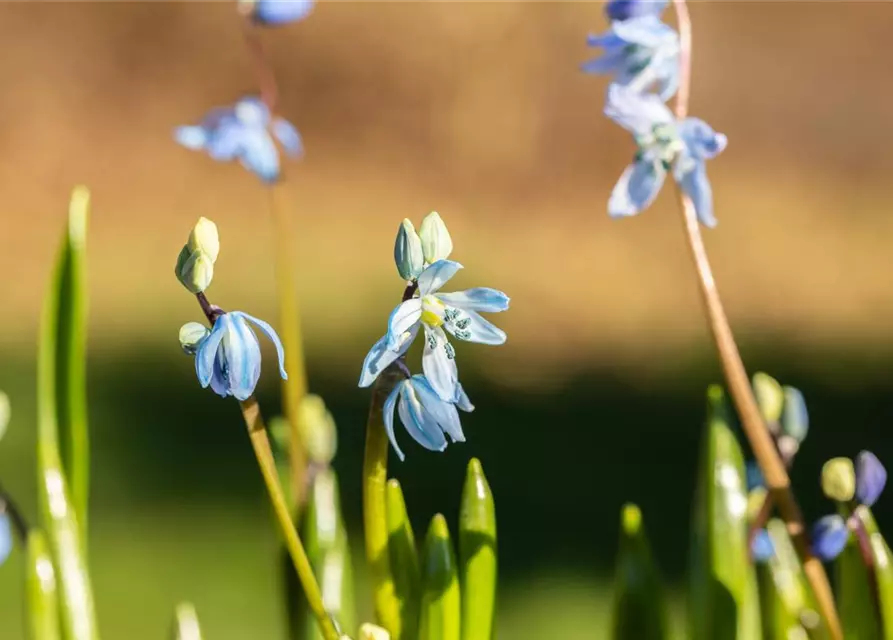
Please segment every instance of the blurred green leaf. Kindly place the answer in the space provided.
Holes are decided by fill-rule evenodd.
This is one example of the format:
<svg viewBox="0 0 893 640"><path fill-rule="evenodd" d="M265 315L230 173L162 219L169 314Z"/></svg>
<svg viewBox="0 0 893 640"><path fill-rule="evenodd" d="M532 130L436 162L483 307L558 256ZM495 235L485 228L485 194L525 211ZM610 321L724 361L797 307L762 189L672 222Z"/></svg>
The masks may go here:
<svg viewBox="0 0 893 640"><path fill-rule="evenodd" d="M775 551L771 559L758 567L758 572L761 601L761 613L764 640L794 640L809 637L806 630L801 623L802 618L818 620L817 614L810 614L815 611L809 604L809 592L800 563L783 521L773 518L766 526Z"/></svg>
<svg viewBox="0 0 893 640"><path fill-rule="evenodd" d="M432 520L425 541L422 566L423 584L419 640L459 640L461 635L460 589L457 573L456 559L446 520L443 515L437 514Z"/></svg>
<svg viewBox="0 0 893 640"><path fill-rule="evenodd" d="M838 606L846 640L880 640L884 637L881 631L881 622L879 618L869 571L864 561L857 536L851 533L843 551L835 561L835 565L838 596Z"/></svg>
<svg viewBox="0 0 893 640"><path fill-rule="evenodd" d="M42 524L46 532L59 586L62 636L66 640L95 640L99 638L87 564L84 554L85 544L79 524L79 508L86 512L87 464L86 423L83 419L84 403L83 359L84 329L81 313L83 306L83 274L82 262L86 231L86 190L78 187L73 194L68 223L52 280L44 305L38 363L38 436L37 445L39 510ZM77 482L82 502L77 505L73 503L59 448L60 424L69 434L71 475Z"/></svg>
<svg viewBox="0 0 893 640"><path fill-rule="evenodd" d="M694 501L690 566L690 631L692 640L759 640L761 633L759 600L755 570L749 558L747 515L747 501L744 462L740 446L731 427L733 415L721 386L712 385L707 392L708 416Z"/></svg>
<svg viewBox="0 0 893 640"><path fill-rule="evenodd" d="M400 609L400 627L392 632L393 640L413 640L417 639L419 620L419 608L421 592L421 576L417 549L413 530L408 516L404 498L400 484L396 479L389 479L387 486L387 522L389 534L388 545L388 554L395 593Z"/></svg>
<svg viewBox="0 0 893 640"><path fill-rule="evenodd" d="M172 636L173 640L202 640L202 636L199 621L194 607L192 604L184 602L176 606L175 613Z"/></svg>
<svg viewBox="0 0 893 640"><path fill-rule="evenodd" d="M27 546L27 568L26 581L28 632L30 640L59 640L60 636L57 586L55 574L46 539L43 533L35 528L28 533Z"/></svg>
<svg viewBox="0 0 893 640"><path fill-rule="evenodd" d="M615 581L613 629L612 639L617 640L664 640L669 637L668 630L666 601L661 581L654 563L643 523L641 510L635 505L627 504L622 508L619 551Z"/></svg>
<svg viewBox="0 0 893 640"><path fill-rule="evenodd" d="M460 511L459 541L462 599L462 640L491 640L494 634L495 624L497 584L497 536L494 498L478 458L472 458L468 464Z"/></svg>
<svg viewBox="0 0 893 640"><path fill-rule="evenodd" d="M308 498L301 524L301 537L321 590L323 603L326 609L337 622L342 631L353 631L356 627L353 571L347 533L341 512L339 486L336 473L330 469L323 469L316 474ZM288 591L293 615L291 627L291 637L307 640L324 640L317 620L309 609L293 569L288 575L291 581Z"/></svg>
<svg viewBox="0 0 893 640"><path fill-rule="evenodd" d="M864 506L858 506L855 511L855 515L862 523L867 533L874 566L876 593L871 593L877 599L873 602L875 610L879 612L879 620L877 621L878 633L877 637L888 638L893 637L893 555L878 527L870 509Z"/></svg>

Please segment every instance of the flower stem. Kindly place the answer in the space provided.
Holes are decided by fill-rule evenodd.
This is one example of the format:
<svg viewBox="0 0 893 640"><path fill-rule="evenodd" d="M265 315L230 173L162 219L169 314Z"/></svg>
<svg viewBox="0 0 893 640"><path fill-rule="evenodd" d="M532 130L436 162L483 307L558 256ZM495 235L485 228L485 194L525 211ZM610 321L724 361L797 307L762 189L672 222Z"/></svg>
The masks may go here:
<svg viewBox="0 0 893 640"><path fill-rule="evenodd" d="M319 586L313 572L312 567L293 523L290 511L280 484L270 443L257 400L253 396L240 403L243 416L254 451L286 546L291 557L311 610L319 623L324 640L339 640L340 635L331 617L326 611Z"/></svg>
<svg viewBox="0 0 893 640"><path fill-rule="evenodd" d="M698 220L692 203L677 184L676 189L689 246L699 279L701 292L710 326L729 389L755 457L764 475L768 489L784 520L814 595L818 609L828 628L832 640L843 640L843 634L828 577L820 561L812 555L801 512L793 493L785 466L761 415L717 289L701 234ZM673 0L680 33L680 83L675 108L676 118L682 120L687 114L691 83L691 22L685 0Z"/></svg>

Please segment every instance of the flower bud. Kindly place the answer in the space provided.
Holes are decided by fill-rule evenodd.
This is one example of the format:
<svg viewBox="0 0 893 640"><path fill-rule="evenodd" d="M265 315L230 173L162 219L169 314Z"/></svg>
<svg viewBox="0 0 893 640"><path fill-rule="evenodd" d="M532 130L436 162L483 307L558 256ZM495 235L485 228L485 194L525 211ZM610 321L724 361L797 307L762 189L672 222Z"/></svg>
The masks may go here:
<svg viewBox="0 0 893 640"><path fill-rule="evenodd" d="M856 482L855 470L852 461L847 458L839 457L827 461L822 468L821 479L822 490L827 497L838 502L849 502L855 496Z"/></svg>
<svg viewBox="0 0 893 640"><path fill-rule="evenodd" d="M219 252L219 239L216 224L212 221L202 216L196 224L190 233L187 245L191 254L199 250L205 253L212 263L216 262Z"/></svg>
<svg viewBox="0 0 893 640"><path fill-rule="evenodd" d="M432 212L424 218L419 231L419 235L421 240L424 258L430 264L448 257L452 251L453 247L452 240L445 224L437 212Z"/></svg>
<svg viewBox="0 0 893 640"><path fill-rule="evenodd" d="M395 243L394 254L395 261L399 275L404 280L412 280L418 277L424 268L424 258L421 240L410 220L404 219L398 231Z"/></svg>
<svg viewBox="0 0 893 640"><path fill-rule="evenodd" d="M777 380L765 373L759 372L753 376L752 385L757 402L764 419L771 430L777 430L777 426L780 419L781 419L785 396L783 389Z"/></svg>
<svg viewBox="0 0 893 640"><path fill-rule="evenodd" d="M365 623L360 627L359 636L359 640L390 640L390 635L386 630L370 623Z"/></svg>
<svg viewBox="0 0 893 640"><path fill-rule="evenodd" d="M871 507L881 495L887 480L887 473L883 465L875 455L868 451L861 451L856 459L856 495L861 504Z"/></svg>
<svg viewBox="0 0 893 640"><path fill-rule="evenodd" d="M321 464L329 464L334 458L337 448L337 431L333 416L327 409L324 401L319 395L309 394L302 398L298 410L298 420L302 438L309 459L313 462Z"/></svg>
<svg viewBox="0 0 893 640"><path fill-rule="evenodd" d="M805 401L801 392L794 387L786 386L784 390L785 397L781 423L783 433L794 439L799 443L803 442L808 434L809 426L809 417Z"/></svg>
<svg viewBox="0 0 893 640"><path fill-rule="evenodd" d="M0 439L2 439L8 426L11 411L9 399L7 395L0 390Z"/></svg>
<svg viewBox="0 0 893 640"><path fill-rule="evenodd" d="M213 278L213 262L207 254L200 250L191 252L188 246L184 246L177 261L176 272L177 277L183 286L192 293L200 293L207 289Z"/></svg>
<svg viewBox="0 0 893 640"><path fill-rule="evenodd" d="M181 347L186 354L191 355L195 355L199 345L210 333L210 330L202 324L195 322L190 322L183 325L179 331L179 340Z"/></svg>

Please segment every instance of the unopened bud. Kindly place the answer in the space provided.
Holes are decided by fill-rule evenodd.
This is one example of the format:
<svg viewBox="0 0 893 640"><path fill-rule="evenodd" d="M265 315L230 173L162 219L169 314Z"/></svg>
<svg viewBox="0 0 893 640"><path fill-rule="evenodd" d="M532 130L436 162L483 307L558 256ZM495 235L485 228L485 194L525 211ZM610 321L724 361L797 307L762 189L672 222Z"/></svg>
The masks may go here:
<svg viewBox="0 0 893 640"><path fill-rule="evenodd" d="M310 460L316 463L329 464L334 457L337 449L337 429L332 415L327 409L324 401L319 395L308 394L301 401L298 412L298 418L303 442Z"/></svg>
<svg viewBox="0 0 893 640"><path fill-rule="evenodd" d="M207 289L213 278L213 262L207 254L200 250L191 252L188 246L184 246L177 261L176 272L177 277L183 286L192 293L200 293Z"/></svg>
<svg viewBox="0 0 893 640"><path fill-rule="evenodd" d="M185 353L191 355L195 354L200 344L210 333L209 329L200 323L194 322L190 322L183 325L179 331L179 340L181 347Z"/></svg>
<svg viewBox="0 0 893 640"><path fill-rule="evenodd" d="M365 623L360 627L359 636L359 640L390 640L390 634L384 629L370 623Z"/></svg>
<svg viewBox="0 0 893 640"><path fill-rule="evenodd" d="M187 245L191 253L198 251L202 251L210 260L212 264L216 262L220 249L218 232L216 224L213 221L201 216L190 233Z"/></svg>
<svg viewBox="0 0 893 640"><path fill-rule="evenodd" d="M7 395L0 390L0 438L1 440L7 429L10 418L11 410L9 399Z"/></svg>
<svg viewBox="0 0 893 640"><path fill-rule="evenodd" d="M405 280L412 280L418 277L424 267L424 258L421 240L410 220L404 219L398 231L395 243L394 254L396 266L401 278Z"/></svg>
<svg viewBox="0 0 893 640"><path fill-rule="evenodd" d="M821 479L821 487L827 497L838 502L849 502L855 496L856 480L854 466L851 460L847 458L839 457L827 461L822 468Z"/></svg>
<svg viewBox="0 0 893 640"><path fill-rule="evenodd" d="M452 240L445 224L437 212L431 212L424 219L420 227L419 234L421 240L424 258L430 264L448 257L452 251L453 247Z"/></svg>
<svg viewBox="0 0 893 640"><path fill-rule="evenodd" d="M759 408L770 430L777 431L783 408L785 396L781 385L773 377L759 371L753 376L752 385Z"/></svg>

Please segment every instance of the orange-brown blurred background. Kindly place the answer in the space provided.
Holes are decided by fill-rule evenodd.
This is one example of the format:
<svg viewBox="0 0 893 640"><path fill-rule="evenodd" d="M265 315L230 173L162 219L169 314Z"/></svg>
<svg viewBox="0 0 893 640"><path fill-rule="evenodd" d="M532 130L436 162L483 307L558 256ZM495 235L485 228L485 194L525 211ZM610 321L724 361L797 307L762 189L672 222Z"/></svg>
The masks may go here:
<svg viewBox="0 0 893 640"><path fill-rule="evenodd" d="M569 465L560 455L580 433L591 445L574 452L581 470L614 459L600 483L640 474L650 434L666 443L663 454L693 456L703 385L718 376L674 202L667 192L639 218L612 222L605 213L609 191L634 152L630 136L601 116L606 81L580 73L587 33L605 29L601 3L589 2L322 2L303 23L268 31L264 38L281 87L282 111L303 133L307 156L286 166L300 269L298 277L314 389L329 390L346 442L342 486L357 491L364 392L352 388L366 349L379 337L402 287L392 263L393 236L401 220L438 210L449 226L463 270L456 287L491 285L512 295L512 310L495 319L510 335L504 348L462 348L464 371L481 385L477 399L501 431L475 443L475 416L462 455L488 455L501 470L518 526L549 501L519 492L518 475L541 487L542 469ZM275 320L276 308L267 196L254 176L176 146L171 130L256 89L232 2L52 2L0 4L0 275L0 381L23 408L0 455L0 470L29 495L32 357L40 305L71 187L84 182L94 195L89 239L91 387L97 474L118 488L97 490L99 597L111 600L103 619L111 638L151 638L139 616L141 597L160 615L179 597L206 598L211 638L274 637L280 628L270 605L233 627L231 602L241 602L239 583L220 588L230 574L210 556L190 569L190 594L174 589L177 573L153 575L159 553L180 566L235 517L226 496L182 492L173 482L144 505L143 492L170 459L220 473L205 437L237 425L234 411L198 388L174 338L179 325L201 315L172 274L175 259L194 221L203 214L218 223L222 246L210 295L215 303ZM893 164L892 3L698 2L691 7L695 31L693 112L730 137L728 149L709 165L720 225L706 236L717 279L751 368L769 368L827 401L826 444L812 450L802 487L813 493L820 458L883 445L892 360ZM567 616L598 617L595 574L573 572L544 552L542 571L524 563L527 542L510 549L506 639L538 638L531 603L569 602ZM604 509L594 485L566 470L565 480L576 483L575 518L603 525L562 523L563 528L614 531L615 507L628 496L612 484ZM245 563L251 592L276 596L265 552L232 538L233 561ZM257 484L238 502L255 536L267 526ZM544 421L508 423L514 401L532 390ZM172 386L180 391L152 424L111 419L141 413L141 403L162 404ZM1 620L15 615L17 581L0 574ZM450 488L429 497L431 509L450 509L458 494L459 473L439 482ZM198 421L206 407L224 422L195 436L183 412ZM128 515L164 523L144 546ZM236 434L227 437L249 483L257 481ZM625 401L651 412L647 429L622 409ZM409 467L422 476L431 455L413 448ZM610 566L611 544L590 552L601 572ZM682 484L675 523L685 522L690 488ZM155 576L120 587L122 568ZM628 431L620 451L606 433L623 426ZM530 596L524 584L558 578ZM126 480L130 463L145 471L139 482ZM143 446L160 462L139 467ZM576 407L560 419L551 412L557 404ZM684 425L687 441L674 440L671 427ZM211 499L209 521L196 516ZM541 441L556 449L542 461ZM207 493L221 489L205 478Z"/></svg>

